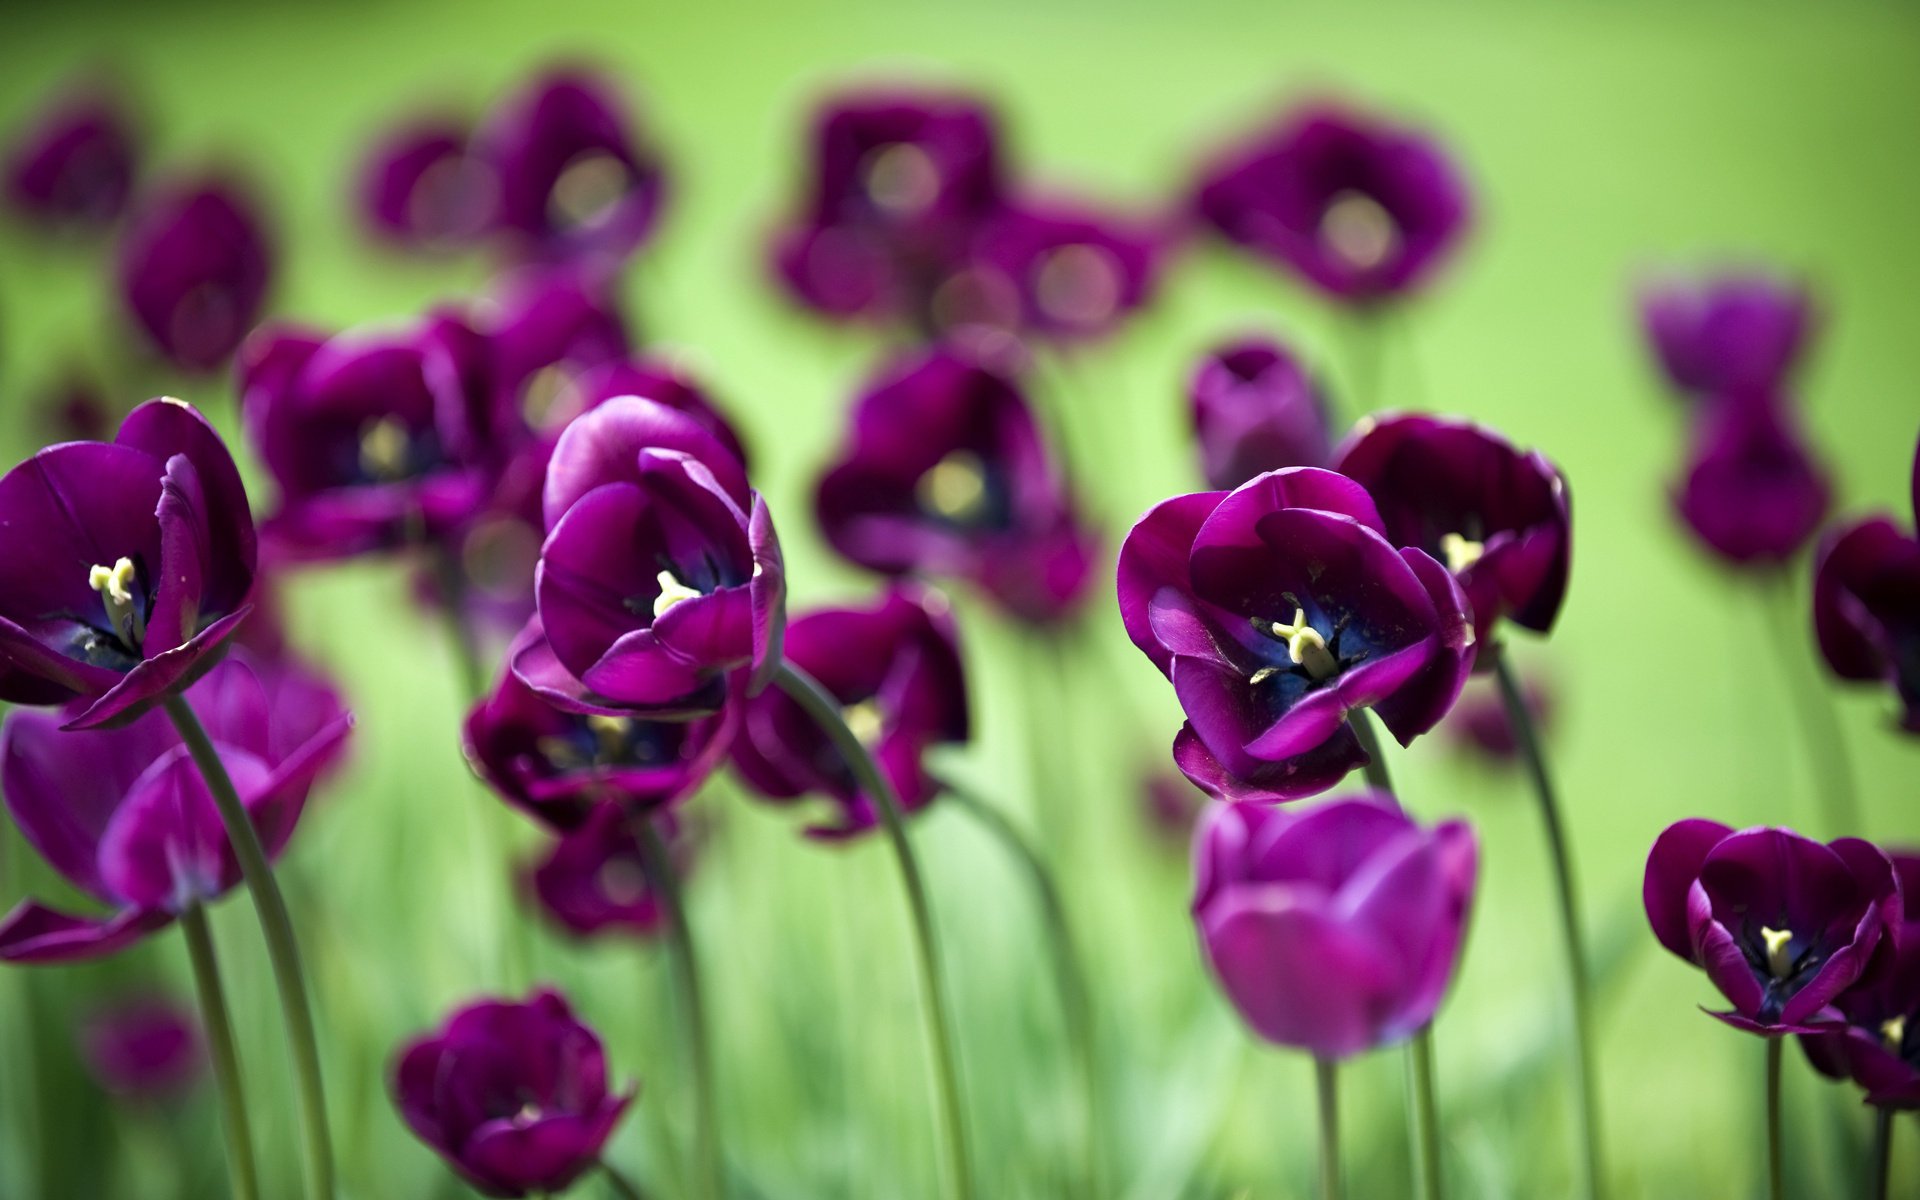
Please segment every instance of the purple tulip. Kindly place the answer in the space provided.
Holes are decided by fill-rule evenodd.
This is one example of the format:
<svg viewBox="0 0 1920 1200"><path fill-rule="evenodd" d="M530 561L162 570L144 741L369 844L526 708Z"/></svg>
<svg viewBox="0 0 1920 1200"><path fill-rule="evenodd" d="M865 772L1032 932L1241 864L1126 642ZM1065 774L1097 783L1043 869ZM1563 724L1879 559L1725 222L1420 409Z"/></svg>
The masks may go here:
<svg viewBox="0 0 1920 1200"><path fill-rule="evenodd" d="M1289 350L1269 339L1253 338L1219 347L1202 359L1189 384L1188 397L1204 475L1210 489L1230 490L1265 472L1295 466L1325 467L1332 458L1327 405L1319 387Z"/></svg>
<svg viewBox="0 0 1920 1200"><path fill-rule="evenodd" d="M1802 284L1758 274L1726 276L1697 283L1669 281L1648 288L1639 300L1643 327L1666 375L1677 391L1692 396L1775 392L1787 384L1814 323L1808 294Z"/></svg>
<svg viewBox="0 0 1920 1200"><path fill-rule="evenodd" d="M1445 153L1429 139L1338 109L1318 106L1291 114L1280 126L1236 151L1206 175L1197 198L1198 213L1227 238L1289 268L1330 297L1353 304L1372 304L1420 288L1453 249L1467 225L1469 205L1465 187Z"/></svg>
<svg viewBox="0 0 1920 1200"><path fill-rule="evenodd" d="M695 721L656 721L640 717L577 713L556 708L509 670L492 693L473 708L465 724L465 752L475 768L508 803L560 832L578 828L598 805L611 803L628 811L645 811L670 805L699 789L728 750L735 724L733 707ZM508 655L510 661L545 637L536 619L520 636Z"/></svg>
<svg viewBox="0 0 1920 1200"><path fill-rule="evenodd" d="M1570 566L1570 496L1561 472L1539 452L1521 453L1494 431L1470 422L1420 415L1396 415L1363 422L1338 454L1335 469L1366 487L1377 505L1389 538L1399 545L1419 547L1448 565L1468 598L1474 618L1477 645L1493 647L1502 618L1543 635L1551 629L1565 596Z"/></svg>
<svg viewBox="0 0 1920 1200"><path fill-rule="evenodd" d="M1469 826L1456 820L1423 829L1383 793L1361 793L1293 811L1248 804L1213 804L1194 837L1195 889L1192 911L1205 953L1228 998L1259 1037L1329 1060L1344 1059L1414 1034L1432 1022L1457 966L1475 890L1478 844Z"/></svg>
<svg viewBox="0 0 1920 1200"><path fill-rule="evenodd" d="M1473 665L1474 637L1465 596L1446 568L1418 548L1395 549L1366 490L1342 476L1316 468L1293 468L1265 474L1234 491L1177 496L1150 509L1129 534L1119 558L1117 595L1129 638L1170 678L1188 719L1173 747L1176 764L1201 788L1221 799L1286 801L1322 792L1369 760L1346 723L1351 710L1371 707L1403 746L1438 723L1455 701Z"/></svg>
<svg viewBox="0 0 1920 1200"><path fill-rule="evenodd" d="M193 1017L169 1000L150 997L119 1003L91 1014L81 1028L80 1049L85 1065L105 1090L126 1098L156 1103L175 1100L198 1080L206 1068L206 1054L200 1029Z"/></svg>
<svg viewBox="0 0 1920 1200"><path fill-rule="evenodd" d="M428 118L407 123L383 135L369 150L360 167L356 185L357 206L368 231L389 243L427 248L461 246L475 241L492 225L498 201L498 185L488 166L469 154L469 133L463 121Z"/></svg>
<svg viewBox="0 0 1920 1200"><path fill-rule="evenodd" d="M970 580L1016 617L1038 625L1068 617L1087 593L1097 548L1081 523L1062 472L1051 458L1026 400L1011 379L952 351L935 349L890 368L871 384L854 408L848 440L816 490L816 513L829 544L847 559L882 574Z"/></svg>
<svg viewBox="0 0 1920 1200"><path fill-rule="evenodd" d="M165 714L151 713L115 730L64 733L61 715L18 710L8 716L0 742L0 776L8 808L28 842L74 887L111 910L105 917L69 914L26 900L0 921L0 960L39 963L98 957L117 951L163 926L189 905L215 899L240 881L239 867L200 773ZM290 839L314 781L340 754L352 720L325 686L284 665L255 664L238 651L184 694L214 743L270 856L278 856Z"/></svg>
<svg viewBox="0 0 1920 1200"><path fill-rule="evenodd" d="M638 357L606 361L577 373L549 411L561 419L561 426L584 412L619 396L636 396L655 401L684 414L712 436L744 467L750 466L744 445L732 424L716 405L703 386L671 361L656 358Z"/></svg>
<svg viewBox="0 0 1920 1200"><path fill-rule="evenodd" d="M773 256L778 274L798 301L832 317L877 316L928 324L933 293L961 261L979 224L999 209L1002 187L994 119L982 104L964 97L881 92L844 95L827 102L817 118L810 180L797 217L776 239Z"/></svg>
<svg viewBox="0 0 1920 1200"><path fill-rule="evenodd" d="M1834 673L1844 679L1885 682L1893 688L1902 708L1901 728L1920 735L1920 536L1902 531L1889 516L1873 516L1843 527L1824 538L1816 563L1813 590L1813 621L1821 650ZM1920 450L1917 446L1915 460L1914 517L1920 524Z"/></svg>
<svg viewBox="0 0 1920 1200"><path fill-rule="evenodd" d="M565 420L549 421L545 415L575 376L592 367L625 359L629 352L630 338L610 280L592 267L562 265L520 268L497 279L472 313L472 323L485 337L491 353L494 386L532 425L557 429Z"/></svg>
<svg viewBox="0 0 1920 1200"><path fill-rule="evenodd" d="M137 157L133 124L120 103L108 93L90 90L62 95L28 124L17 142L8 148L1 171L7 203L18 213L43 223L99 229L120 217L132 191Z"/></svg>
<svg viewBox="0 0 1920 1200"><path fill-rule="evenodd" d="M1478 757L1497 764L1511 763L1519 757L1519 743L1503 699L1487 676L1482 675L1468 685L1446 722L1446 730L1458 746ZM1544 734L1554 718L1555 710L1552 694L1541 680L1535 677L1523 677L1520 682L1523 703L1536 729Z"/></svg>
<svg viewBox="0 0 1920 1200"><path fill-rule="evenodd" d="M1695 417L1694 442L1684 476L1673 490L1673 507L1704 547L1727 564L1740 568L1776 567L1792 559L1815 537L1828 511L1830 492L1827 474L1805 442L1786 398L1735 396L1709 398Z"/></svg>
<svg viewBox="0 0 1920 1200"><path fill-rule="evenodd" d="M280 489L279 509L263 526L272 543L296 559L336 559L445 538L472 518L488 497L499 452L496 412L485 341L458 318L440 313L401 330L354 330L331 336L288 328L266 328L249 340L238 368L241 415L249 437Z"/></svg>
<svg viewBox="0 0 1920 1200"><path fill-rule="evenodd" d="M664 175L652 149L637 137L626 115L626 103L610 80L582 71L561 69L541 75L502 102L473 138L473 152L498 183L498 224L519 241L526 256L550 261L591 259L609 262L624 260L647 239L656 224L664 192Z"/></svg>
<svg viewBox="0 0 1920 1200"><path fill-rule="evenodd" d="M849 725L868 748L908 813L932 803L941 787L925 768L922 756L935 745L964 743L969 735L968 700L955 629L944 597L934 591L895 585L873 607L818 610L793 620L787 630L786 659L815 678L841 705ZM808 836L827 839L853 837L879 826L876 801L861 791L848 765L816 723L785 693L771 690L745 706L732 760L743 778L766 796L782 800L818 793L838 807L833 820L808 827Z"/></svg>
<svg viewBox="0 0 1920 1200"><path fill-rule="evenodd" d="M119 249L119 282L123 301L157 349L177 367L201 372L219 367L233 354L259 315L272 274L272 251L252 201L241 191L220 182L182 182L154 189L139 198L122 234Z"/></svg>
<svg viewBox="0 0 1920 1200"><path fill-rule="evenodd" d="M59 704L81 699L66 715L75 729L130 720L206 672L245 615L257 563L256 538L245 491L233 460L213 427L187 404L169 399L144 403L124 420L114 442L71 442L43 449L0 478L0 645L0 699L23 704Z"/></svg>
<svg viewBox="0 0 1920 1200"><path fill-rule="evenodd" d="M975 325L1060 339L1092 338L1111 332L1122 318L1149 301L1164 241L1152 230L1074 206L1021 204L1004 206L980 226L966 264L938 288L932 300L932 319L942 330Z"/></svg>
<svg viewBox="0 0 1920 1200"><path fill-rule="evenodd" d="M1187 847L1191 844L1196 824L1207 806L1207 797L1183 776L1157 769L1144 774L1141 792L1142 807L1149 828L1157 840L1171 846Z"/></svg>
<svg viewBox="0 0 1920 1200"><path fill-rule="evenodd" d="M581 938L614 931L641 938L654 937L663 930L669 913L646 879L642 849L632 823L650 819L668 843L677 878L683 879L692 862L691 844L675 812L637 813L622 804L608 803L594 808L580 827L563 835L529 877L533 893L544 912L562 928Z"/></svg>
<svg viewBox="0 0 1920 1200"><path fill-rule="evenodd" d="M1903 898L1902 921L1879 941L1860 978L1834 1000L1846 1023L1834 1031L1802 1037L1802 1045L1814 1067L1833 1078L1850 1078L1863 1089L1867 1103L1888 1108L1920 1110L1920 852L1889 851Z"/></svg>
<svg viewBox="0 0 1920 1200"><path fill-rule="evenodd" d="M1734 1008L1712 1014L1737 1028L1770 1036L1816 1031L1834 1020L1830 1004L1859 977L1884 930L1901 919L1899 887L1887 856L1865 840L1846 837L1825 845L1784 829L1759 827L1738 831L1708 820L1688 819L1668 827L1655 842L1648 859L1643 890L1644 905L1655 936L1669 951L1702 968Z"/></svg>
<svg viewBox="0 0 1920 1200"><path fill-rule="evenodd" d="M769 511L734 458L693 419L657 402L627 395L610 400L574 420L560 437L548 468L543 501L547 531L534 586L544 637L524 643L512 658L512 668L531 688L565 709L587 713L685 718L717 711L736 676L752 694L764 687L778 665L784 620L784 567Z"/></svg>
<svg viewBox="0 0 1920 1200"><path fill-rule="evenodd" d="M487 1196L510 1198L562 1192L598 1163L603 1147L635 1094L615 1095L609 1091L606 1057L598 1036L576 1018L564 998L552 990L537 990L524 1002L484 998L455 1012L442 1030L405 1047L393 1066L394 1100L408 1127L471 1185Z"/></svg>

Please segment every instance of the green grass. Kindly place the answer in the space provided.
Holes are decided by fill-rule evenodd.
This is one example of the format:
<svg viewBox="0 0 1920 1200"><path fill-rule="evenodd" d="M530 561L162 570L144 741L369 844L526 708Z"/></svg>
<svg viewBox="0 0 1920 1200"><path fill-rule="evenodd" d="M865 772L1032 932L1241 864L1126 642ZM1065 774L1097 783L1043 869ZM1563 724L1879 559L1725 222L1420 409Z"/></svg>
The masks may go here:
<svg viewBox="0 0 1920 1200"><path fill-rule="evenodd" d="M241 158L262 176L286 240L276 312L328 324L398 316L479 285L476 263L394 265L359 245L346 221L344 171L371 128L421 98L480 102L539 62L573 51L612 65L640 97L675 172L670 219L626 288L648 335L694 361L745 426L789 553L796 607L857 594L867 583L826 554L806 518L808 489L877 344L794 316L764 286L758 246L793 184L808 97L849 76L945 80L987 89L1004 104L1024 177L1140 203L1173 195L1202 149L1305 90L1351 92L1444 131L1476 183L1481 219L1455 271L1394 332L1388 398L1482 418L1558 460L1576 492L1575 587L1553 643L1519 651L1553 676L1564 703L1553 741L1595 944L1618 947L1601 1022L1605 1110L1616 1196L1729 1195L1759 1187L1761 1046L1700 1014L1711 988L1647 937L1636 897L1646 846L1680 815L1820 826L1757 597L1702 562L1672 529L1663 500L1681 429L1637 347L1628 289L1646 266L1748 256L1810 271L1831 317L1805 380L1807 411L1849 510L1901 501L1913 447L1920 343L1912 334L1919 179L1920 17L1894 5L1530 6L902 3L543 6L468 4L42 6L0 20L0 129L74 68L104 61L134 82L164 162ZM306 577L292 599L296 640L339 672L360 717L352 768L313 807L283 871L314 973L346 1194L363 1198L459 1195L446 1171L402 1129L383 1093L391 1049L468 995L559 980L644 1092L612 1153L663 1195L676 1195L689 1115L664 965L655 947L568 944L518 924L497 848L536 840L470 780L457 756L454 664L392 567L368 564ZM1168 688L1126 645L1105 594L1063 677L977 604L961 604L981 735L953 769L1032 820L1023 738L1036 711L1075 784L1054 815L1070 904L1092 960L1116 1120L1114 1173L1130 1200L1308 1194L1313 1134L1309 1064L1249 1040L1205 980L1186 915L1186 864L1139 826L1136 774L1163 757L1178 719ZM726 1140L740 1170L769 1198L933 1196L935 1153L906 924L884 847L803 844L794 816L719 790L698 802L718 828L691 888L715 1011ZM1483 836L1483 886L1464 972L1438 1027L1439 1076L1455 1195L1565 1195L1575 1163L1562 1067L1563 1044L1558 950L1537 822L1519 781L1456 762L1431 740L1394 763L1412 810L1470 815ZM185 955L170 933L113 962L0 976L0 1197L205 1196L223 1187L211 1092L174 1112L110 1110L74 1064L69 1027L88 1002L141 978L186 987ZM916 823L951 961L986 1196L1056 1196L1075 1127L1058 1020L1023 882L958 812ZM1152 501L1195 485L1178 389L1197 350L1248 326L1283 332L1337 373L1340 332L1308 297L1260 269L1209 250L1181 262L1156 311L1049 380L1089 453L1091 501L1114 538ZM89 251L0 232L0 422L15 456L35 445L28 398L71 355L100 363L126 401L167 389L227 414L225 380L171 380L132 357ZM270 1196L297 1194L292 1092L253 916L237 898L216 912ZM1914 744L1896 738L1881 696L1838 693L1873 837L1916 840ZM1344 1089L1352 1195L1398 1195L1407 1188L1397 1053L1354 1068ZM1805 1194L1837 1194L1844 1155L1823 1108L1863 1138L1867 1115L1788 1055L1789 1091L1806 1110L1787 1152ZM0 898L48 887L11 834ZM1920 1137L1903 1122L1895 1178L1920 1179Z"/></svg>

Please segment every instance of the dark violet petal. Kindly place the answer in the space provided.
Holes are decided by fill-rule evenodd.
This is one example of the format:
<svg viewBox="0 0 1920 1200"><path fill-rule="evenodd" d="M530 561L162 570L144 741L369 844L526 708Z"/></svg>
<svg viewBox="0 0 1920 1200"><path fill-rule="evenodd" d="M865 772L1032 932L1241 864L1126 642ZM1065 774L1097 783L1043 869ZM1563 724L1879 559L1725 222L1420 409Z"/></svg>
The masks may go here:
<svg viewBox="0 0 1920 1200"><path fill-rule="evenodd" d="M1686 819L1669 826L1656 840L1650 852L1643 881L1643 903L1654 935L1666 949L1689 962L1696 961L1688 917L1688 894L1712 849L1734 832L1729 826L1701 819Z"/></svg>
<svg viewBox="0 0 1920 1200"><path fill-rule="evenodd" d="M250 604L205 627L187 643L141 662L108 691L69 719L63 729L74 730L109 728L126 723L151 709L168 695L190 686L217 663L229 639L236 634L252 611Z"/></svg>
<svg viewBox="0 0 1920 1200"><path fill-rule="evenodd" d="M1165 673L1171 670L1172 655L1159 641L1151 628L1150 607L1157 594L1168 588L1181 595L1191 590L1187 561L1200 528L1226 495L1223 491L1174 497L1157 505L1142 516L1129 533L1120 551L1117 573L1120 613L1130 640Z"/></svg>
<svg viewBox="0 0 1920 1200"><path fill-rule="evenodd" d="M26 900L0 921L0 961L24 963L60 963L103 957L122 950L172 921L170 913L156 910L125 909L105 919L79 917L53 910Z"/></svg>
<svg viewBox="0 0 1920 1200"><path fill-rule="evenodd" d="M744 513L751 505L750 493L743 469L719 441L689 416L660 403L635 397L616 397L576 418L561 435L550 461L543 502L547 527L551 530L571 506L583 496L606 483L638 482L640 453L644 450L669 450L681 452L703 463L718 481L725 495Z"/></svg>

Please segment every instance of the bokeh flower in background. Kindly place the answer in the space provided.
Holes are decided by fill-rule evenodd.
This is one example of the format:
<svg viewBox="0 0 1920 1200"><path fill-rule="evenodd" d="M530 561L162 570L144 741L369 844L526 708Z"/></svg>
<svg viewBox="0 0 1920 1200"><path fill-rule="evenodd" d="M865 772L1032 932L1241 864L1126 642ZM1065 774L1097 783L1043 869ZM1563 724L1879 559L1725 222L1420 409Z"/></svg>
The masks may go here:
<svg viewBox="0 0 1920 1200"><path fill-rule="evenodd" d="M491 355L491 381L507 408L534 426L556 433L571 415L554 409L572 377L589 368L625 358L631 348L631 336L612 280L601 265L590 263L520 267L495 278L474 307L468 319L485 338Z"/></svg>
<svg viewBox="0 0 1920 1200"><path fill-rule="evenodd" d="M88 1069L103 1088L119 1097L145 1103L162 1104L177 1101L206 1073L207 1061L202 1032L193 1017L178 1004L161 994L117 1000L88 1014L80 1029L79 1046Z"/></svg>
<svg viewBox="0 0 1920 1200"><path fill-rule="evenodd" d="M1477 881L1477 844L1470 827L1456 820L1422 828L1384 794L1362 793L1298 809L1219 803L1211 805L1195 835L1193 916L1208 960L1225 993L1250 1027L1263 1039L1337 1061L1407 1037L1431 1023L1457 968Z"/></svg>
<svg viewBox="0 0 1920 1200"><path fill-rule="evenodd" d="M1265 474L1234 491L1193 494L1164 501L1141 518L1121 549L1118 578L1120 612L1130 639L1171 681L1187 718L1174 746L1175 763L1194 783L1221 799L1286 801L1325 791L1369 759L1346 722L1351 711L1370 707L1403 746L1438 723L1452 705L1474 663L1474 637L1466 598L1448 570L1419 548L1394 549L1366 490L1343 476L1315 468L1292 468Z"/></svg>
<svg viewBox="0 0 1920 1200"><path fill-rule="evenodd" d="M1741 570L1776 568L1794 558L1812 542L1828 512L1832 492L1827 472L1810 446L1788 395L1738 393L1707 398L1692 418L1692 441L1688 459L1672 493L1673 508L1700 545L1724 563Z"/></svg>
<svg viewBox="0 0 1920 1200"><path fill-rule="evenodd" d="M456 117L414 116L381 135L367 152L354 180L357 209L362 222L374 236L392 245L427 250L452 250L472 246L493 226L497 208L499 186L489 167L470 153L470 128Z"/></svg>
<svg viewBox="0 0 1920 1200"><path fill-rule="evenodd" d="M602 1149L635 1094L611 1092L605 1055L599 1036L578 1020L560 993L540 989L523 1002L494 999L476 1001L455 1012L442 1029L407 1045L394 1063L393 1097L407 1126L484 1196L510 1198L562 1192L597 1165Z"/></svg>
<svg viewBox="0 0 1920 1200"><path fill-rule="evenodd" d="M1220 346L1202 358L1189 381L1187 395L1204 478L1209 489L1231 490L1268 471L1297 466L1324 467L1330 465L1332 446L1328 409L1320 386L1288 347L1265 337L1250 337Z"/></svg>
<svg viewBox="0 0 1920 1200"><path fill-rule="evenodd" d="M1886 853L1860 838L1842 838L1825 845L1785 829L1760 827L1738 831L1713 821L1687 818L1668 827L1655 842L1647 860L1642 899L1655 936L1670 952L1703 969L1733 1008L1712 1014L1734 1027L1768 1036L1817 1032L1829 1019L1827 1007L1859 978L1882 937L1898 939L1902 914L1898 881Z"/></svg>
<svg viewBox="0 0 1920 1200"><path fill-rule="evenodd" d="M895 584L870 606L815 610L791 619L786 638L786 660L810 675L842 705L848 725L868 748L908 813L923 808L937 796L941 785L928 771L923 755L936 746L965 743L969 735L968 699L955 627L944 596L923 588ZM873 830L880 821L875 799L862 792L851 769L824 732L786 693L771 690L746 705L732 759L743 780L773 800L820 794L837 806L831 819L809 825L808 836L828 839L850 837Z"/></svg>
<svg viewBox="0 0 1920 1200"><path fill-rule="evenodd" d="M689 824L672 811L644 812L614 800L598 805L580 826L562 835L528 877L532 892L544 913L558 926L578 937L615 933L647 939L662 933L668 919L665 901L646 879L646 855L632 826L635 821L652 821L669 848L675 877L683 881L694 862L693 839Z"/></svg>
<svg viewBox="0 0 1920 1200"><path fill-rule="evenodd" d="M1870 516L1850 523L1827 534L1816 559L1813 589L1813 623L1821 650L1833 673L1846 680L1883 682L1892 688L1900 707L1900 726L1908 732L1920 734L1920 538L1910 529L1904 533L1889 516ZM1916 447L1912 514L1920 523L1920 449Z"/></svg>
<svg viewBox="0 0 1920 1200"><path fill-rule="evenodd" d="M1519 757L1520 747L1514 725L1494 684L1486 676L1477 676L1463 690L1461 697L1446 720L1444 728L1460 747L1487 761L1500 764L1511 763ZM1555 694L1539 674L1521 673L1520 686L1523 703L1536 729L1545 734L1551 730L1556 712Z"/></svg>
<svg viewBox="0 0 1920 1200"><path fill-rule="evenodd" d="M1641 292L1640 307L1643 330L1669 383L1679 394L1692 398L1739 393L1775 393L1788 385L1815 324L1807 289L1799 282L1756 272L1724 275L1700 280L1670 279L1651 284Z"/></svg>
<svg viewBox="0 0 1920 1200"><path fill-rule="evenodd" d="M976 326L1061 340L1089 339L1112 332L1125 316L1149 302L1167 246L1167 238L1144 222L1100 213L1080 205L1052 201L1008 203L982 224L972 240L966 262L937 289L929 306L934 327L955 333Z"/></svg>
<svg viewBox="0 0 1920 1200"><path fill-rule="evenodd" d="M23 127L6 149L0 171L6 204L16 213L40 224L98 232L113 223L126 210L139 167L139 143L134 120L116 94L90 85L78 85L58 95Z"/></svg>
<svg viewBox="0 0 1920 1200"><path fill-rule="evenodd" d="M273 275L275 252L256 202L247 189L221 179L177 179L148 188L137 197L119 238L118 280L123 303L155 350L183 371L204 372L220 368L235 352L261 313Z"/></svg>

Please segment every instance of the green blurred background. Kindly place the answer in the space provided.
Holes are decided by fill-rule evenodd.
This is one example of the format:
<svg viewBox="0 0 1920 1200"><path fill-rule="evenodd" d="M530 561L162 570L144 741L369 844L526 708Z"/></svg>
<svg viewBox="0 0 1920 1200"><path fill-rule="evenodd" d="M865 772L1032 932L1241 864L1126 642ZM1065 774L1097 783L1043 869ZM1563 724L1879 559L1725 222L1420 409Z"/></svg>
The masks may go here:
<svg viewBox="0 0 1920 1200"><path fill-rule="evenodd" d="M1682 815L1821 828L1767 604L1804 605L1801 576L1768 593L1707 566L1677 534L1664 504L1682 432L1635 339L1630 287L1651 266L1761 260L1809 273L1829 315L1804 383L1809 426L1836 471L1842 510L1894 506L1904 497L1920 408L1913 282L1920 277L1920 17L1908 6L1399 4L882 2L657 4L21 4L0 12L0 131L78 68L111 71L141 99L154 162L240 161L269 197L285 251L273 311L329 325L401 316L484 283L478 262L395 263L364 246L349 219L346 174L373 130L422 101L475 109L542 62L582 56L629 86L673 173L670 214L624 288L647 338L686 355L740 420L783 528L796 607L862 594L868 583L827 555L807 521L809 488L880 341L793 314L764 283L762 238L793 191L810 100L849 78L931 81L980 89L1002 105L1021 178L1138 206L1175 196L1201 153L1303 93L1330 91L1404 116L1445 136L1478 194L1479 226L1451 272L1390 330L1387 400L1482 418L1560 462L1577 495L1575 587L1551 645L1519 647L1562 699L1552 741L1604 984L1601 1062L1612 1179L1618 1196L1744 1195L1759 1188L1761 1045L1700 1014L1711 986L1652 944L1637 903L1641 863L1657 830ZM397 566L367 564L303 576L291 597L296 641L338 673L361 720L352 765L314 805L283 869L315 978L345 1194L361 1198L464 1195L400 1124L383 1092L391 1049L467 996L559 981L643 1091L611 1154L661 1195L675 1196L690 1114L660 951L620 942L573 946L518 916L498 847L538 841L472 782L457 754L458 684L441 632L409 604ZM1026 735L1036 712L1069 780L1047 826L1093 966L1110 1097L1113 1194L1131 1199L1306 1195L1313 1166L1309 1064L1251 1041L1205 979L1186 914L1187 866L1140 818L1139 783L1178 725L1170 689L1125 643L1105 587L1063 670L977 603L960 603L981 736L952 769L1033 825ZM931 1197L936 1159L907 929L884 848L803 844L797 818L723 788L697 801L717 828L691 887L717 1023L725 1140L741 1174L765 1197ZM1393 762L1406 804L1424 817L1464 812L1482 831L1484 880L1463 974L1438 1026L1439 1080L1455 1195L1569 1195L1574 1185L1559 952L1535 811L1518 779L1461 760L1432 737ZM76 1066L70 1028L99 997L159 976L188 996L177 934L105 964L0 973L0 1197L200 1197L224 1188L211 1092L169 1112L116 1110ZM937 809L916 825L951 963L985 1196L1054 1196L1071 1169L1076 1110L1029 895L965 815ZM1228 332L1282 333L1337 378L1343 332L1311 298L1265 270L1209 248L1178 261L1153 311L1044 381L1091 453L1090 502L1114 540L1147 504L1197 485L1179 397L1195 354ZM112 370L120 402L167 390L229 418L230 384L135 369L95 250L0 231L0 411L9 462L43 441L29 402L74 358ZM216 913L271 1196L295 1195L296 1146L278 1017L252 916L237 897ZM1837 693L1874 838L1917 841L1915 747L1894 735L1882 696ZM1347 1153L1356 1197L1407 1193L1398 1052L1382 1052L1347 1072ZM1800 1195L1842 1194L1867 1114L1789 1053L1790 1165ZM59 893L9 828L0 901ZM1920 1181L1920 1134L1902 1122L1895 1180ZM1810 637L1794 615L1788 649L1803 687L1816 678Z"/></svg>

